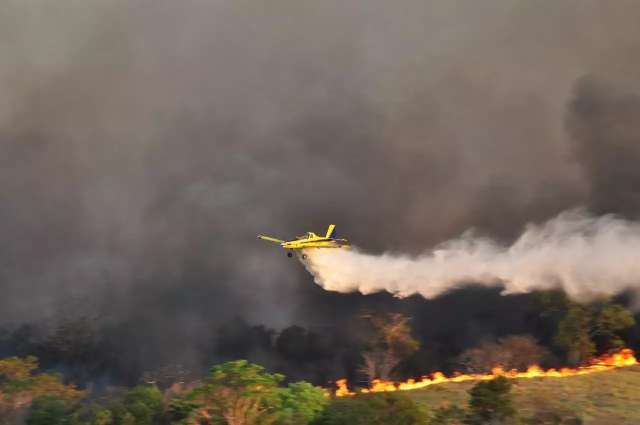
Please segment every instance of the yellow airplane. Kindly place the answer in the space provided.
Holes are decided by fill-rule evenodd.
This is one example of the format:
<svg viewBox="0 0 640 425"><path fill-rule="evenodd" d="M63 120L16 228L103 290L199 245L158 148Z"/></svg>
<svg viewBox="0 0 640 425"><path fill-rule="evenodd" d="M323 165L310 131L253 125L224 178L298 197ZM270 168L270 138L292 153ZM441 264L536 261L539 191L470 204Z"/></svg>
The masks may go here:
<svg viewBox="0 0 640 425"><path fill-rule="evenodd" d="M309 248L349 248L350 246L349 242L345 239L340 239L336 238L335 224L330 224L326 232L326 236L319 236L312 232L308 232L302 236L298 236L295 240L286 241L271 237L262 235L258 235L258 238L264 240L278 244L283 248L289 250L287 253L288 258L293 256L293 250L301 250ZM307 258L306 254L302 254L303 259Z"/></svg>

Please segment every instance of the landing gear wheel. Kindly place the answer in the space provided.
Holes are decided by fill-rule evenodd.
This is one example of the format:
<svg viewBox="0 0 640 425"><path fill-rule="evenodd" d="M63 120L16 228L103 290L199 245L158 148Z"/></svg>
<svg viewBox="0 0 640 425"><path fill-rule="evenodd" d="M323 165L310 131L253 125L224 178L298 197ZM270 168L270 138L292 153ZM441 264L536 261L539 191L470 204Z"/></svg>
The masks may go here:
<svg viewBox="0 0 640 425"><path fill-rule="evenodd" d="M293 255L291 252L288 252L287 255L287 257L291 258Z"/></svg>
<svg viewBox="0 0 640 425"><path fill-rule="evenodd" d="M302 259L307 259L307 255L306 254L302 254Z"/></svg>

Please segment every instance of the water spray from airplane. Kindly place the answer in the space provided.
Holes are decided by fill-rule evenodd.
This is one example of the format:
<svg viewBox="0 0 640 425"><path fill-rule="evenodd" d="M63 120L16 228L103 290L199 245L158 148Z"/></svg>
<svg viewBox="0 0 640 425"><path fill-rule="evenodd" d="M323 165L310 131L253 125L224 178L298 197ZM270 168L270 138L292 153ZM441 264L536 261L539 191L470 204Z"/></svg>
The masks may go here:
<svg viewBox="0 0 640 425"><path fill-rule="evenodd" d="M486 286L504 286L503 294L522 293L543 289L561 288L574 299L585 300L618 293L626 289L640 289L640 224L611 215L595 217L580 209L575 209L564 212L544 223L527 225L521 235L510 245L503 245L489 238L476 236L471 232L466 232L459 237L445 242L431 250L415 257L388 253L377 255L368 254L359 250L304 249L305 259L300 258L317 284L328 290L346 293L356 291L366 294L383 291L402 297L418 294L426 298L432 298L465 284L480 284Z"/></svg>

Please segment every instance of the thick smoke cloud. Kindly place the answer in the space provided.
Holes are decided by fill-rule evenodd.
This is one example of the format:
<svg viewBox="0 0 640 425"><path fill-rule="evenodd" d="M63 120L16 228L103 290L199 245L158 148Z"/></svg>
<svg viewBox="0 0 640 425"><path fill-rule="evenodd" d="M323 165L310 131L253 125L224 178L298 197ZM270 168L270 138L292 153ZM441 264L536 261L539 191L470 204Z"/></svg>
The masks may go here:
<svg viewBox="0 0 640 425"><path fill-rule="evenodd" d="M351 307L317 290L299 265L254 239L257 232L286 237L337 222L339 231L372 252L400 252L415 255L472 227L501 241L513 240L526 222L540 222L581 203L601 212L635 213L634 188L640 183L630 164L637 150L635 110L640 47L636 2L603 5L595 1L539 2L522 3L425 1L349 3L338 1L306 2L280 0L261 5L247 1L72 1L61 2L11 0L0 5L0 233L0 321L1 325L34 322L54 323L70 315L95 315L110 326L121 351L136 361L203 361L201 346L216 325L237 315L278 328L293 322L322 325ZM336 310L320 316L313 308L331 300ZM585 75L596 75L603 83L580 80Z"/></svg>
<svg viewBox="0 0 640 425"><path fill-rule="evenodd" d="M627 92L592 78L584 78L577 84L575 99L570 103L567 122L570 134L574 140L576 154L590 183L590 193L589 204L594 211L602 213L614 212L637 218L640 211L640 139L640 97L637 92Z"/></svg>

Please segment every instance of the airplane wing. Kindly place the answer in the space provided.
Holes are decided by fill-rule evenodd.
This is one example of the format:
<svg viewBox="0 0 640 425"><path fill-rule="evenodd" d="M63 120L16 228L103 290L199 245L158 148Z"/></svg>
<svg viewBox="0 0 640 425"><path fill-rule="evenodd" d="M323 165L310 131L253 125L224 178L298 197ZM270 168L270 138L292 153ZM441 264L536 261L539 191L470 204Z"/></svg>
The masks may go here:
<svg viewBox="0 0 640 425"><path fill-rule="evenodd" d="M275 243L280 243L278 244L285 242L282 240L271 237L263 235L258 235L258 238L263 240Z"/></svg>

